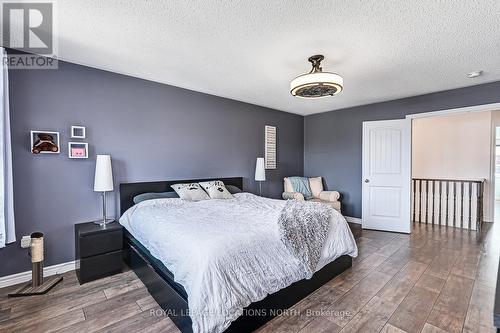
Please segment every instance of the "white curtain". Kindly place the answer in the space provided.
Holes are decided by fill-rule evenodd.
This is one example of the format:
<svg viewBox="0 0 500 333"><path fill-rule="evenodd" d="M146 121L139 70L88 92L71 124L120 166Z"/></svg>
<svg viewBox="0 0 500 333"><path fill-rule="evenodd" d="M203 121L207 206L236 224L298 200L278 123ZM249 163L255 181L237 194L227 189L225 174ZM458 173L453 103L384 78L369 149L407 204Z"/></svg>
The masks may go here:
<svg viewBox="0 0 500 333"><path fill-rule="evenodd" d="M3 60L8 56L4 48L0 48L2 56L2 68L0 74L0 248L5 247L5 244L15 242L14 214L13 193L12 163L11 146L10 118L9 109L9 96L8 73L7 66Z"/></svg>

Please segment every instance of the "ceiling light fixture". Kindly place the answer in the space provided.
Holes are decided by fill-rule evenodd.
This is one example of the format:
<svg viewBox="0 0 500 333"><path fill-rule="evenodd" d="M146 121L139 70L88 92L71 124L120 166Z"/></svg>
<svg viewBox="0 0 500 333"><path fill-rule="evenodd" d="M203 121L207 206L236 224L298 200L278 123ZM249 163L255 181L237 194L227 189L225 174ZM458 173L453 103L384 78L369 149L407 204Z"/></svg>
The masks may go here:
<svg viewBox="0 0 500 333"><path fill-rule="evenodd" d="M323 72L320 66L321 61L325 59L323 55L315 55L308 58L308 61L312 63L312 68L310 72L299 76L292 80L290 84L290 91L293 96L305 98L316 98L333 96L339 93L343 90L343 79L339 74L328 72Z"/></svg>
<svg viewBox="0 0 500 333"><path fill-rule="evenodd" d="M482 70L478 70L474 71L467 73L467 77L470 78L475 78L480 76L484 73L483 72Z"/></svg>

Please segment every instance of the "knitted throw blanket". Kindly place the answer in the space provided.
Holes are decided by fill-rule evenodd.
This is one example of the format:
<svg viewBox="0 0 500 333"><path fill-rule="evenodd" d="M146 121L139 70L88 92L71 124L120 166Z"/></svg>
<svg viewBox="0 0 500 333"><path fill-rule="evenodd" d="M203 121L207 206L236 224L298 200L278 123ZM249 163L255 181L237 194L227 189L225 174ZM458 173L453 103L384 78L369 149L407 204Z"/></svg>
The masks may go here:
<svg viewBox="0 0 500 333"><path fill-rule="evenodd" d="M333 209L327 205L319 203L293 200L288 200L280 215L278 222L281 240L294 256L301 261L304 266L308 278L312 277L319 261L328 233Z"/></svg>

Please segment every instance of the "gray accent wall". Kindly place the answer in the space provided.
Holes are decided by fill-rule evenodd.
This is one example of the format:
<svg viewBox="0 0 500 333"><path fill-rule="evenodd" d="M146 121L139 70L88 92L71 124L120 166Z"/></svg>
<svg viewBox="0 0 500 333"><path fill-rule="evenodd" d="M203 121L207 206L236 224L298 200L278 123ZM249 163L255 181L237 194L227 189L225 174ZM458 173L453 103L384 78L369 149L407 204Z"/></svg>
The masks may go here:
<svg viewBox="0 0 500 333"><path fill-rule="evenodd" d="M95 154L110 154L112 158L115 184L115 191L109 195L109 212L115 216L118 211L118 187L121 182L130 182L193 178L243 176L245 190L257 192L258 186L253 180L256 157L264 155L264 125L276 125L278 136L278 168L267 172L267 180L263 185L263 195L279 198L282 191L282 177L303 174L303 117L249 104L59 61L59 70L10 70L10 92L16 226L18 242L0 250L0 277L28 270L32 267L27 252L19 247L20 237L38 230L45 233L46 266L74 260L74 224L98 219L101 213L100 194L93 192ZM40 155L30 154L30 129L61 131L61 153ZM89 143L90 159L69 159L67 151L71 125L87 126L87 140L75 140Z"/></svg>
<svg viewBox="0 0 500 333"><path fill-rule="evenodd" d="M304 171L306 176L323 176L328 189L341 191L342 211L344 215L360 218L361 213L362 141L362 121L401 119L410 114L500 102L500 82L486 84L429 94L386 102L350 108L312 115L305 117L304 126Z"/></svg>

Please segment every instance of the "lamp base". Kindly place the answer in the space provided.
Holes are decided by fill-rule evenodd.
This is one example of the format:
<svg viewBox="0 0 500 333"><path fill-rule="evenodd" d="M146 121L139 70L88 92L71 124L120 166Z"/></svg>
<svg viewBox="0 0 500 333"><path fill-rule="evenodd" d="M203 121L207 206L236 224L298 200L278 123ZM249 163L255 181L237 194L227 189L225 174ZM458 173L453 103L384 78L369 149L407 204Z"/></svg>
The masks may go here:
<svg viewBox="0 0 500 333"><path fill-rule="evenodd" d="M106 210L106 191L103 191L101 192L102 196L102 217L100 220L96 221L93 222L96 224L98 224L104 227L108 224L115 221L113 220L115 219L110 219L107 217Z"/></svg>
<svg viewBox="0 0 500 333"><path fill-rule="evenodd" d="M106 226L106 225L111 223L115 221L114 219L106 218L105 220L103 219L95 221L94 222L94 223L102 226Z"/></svg>

